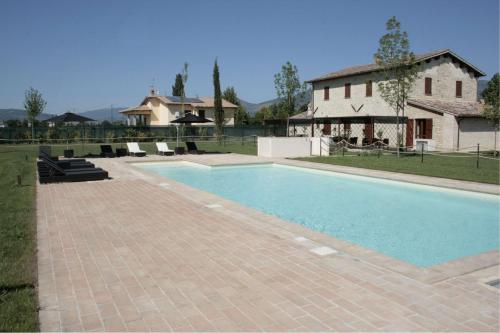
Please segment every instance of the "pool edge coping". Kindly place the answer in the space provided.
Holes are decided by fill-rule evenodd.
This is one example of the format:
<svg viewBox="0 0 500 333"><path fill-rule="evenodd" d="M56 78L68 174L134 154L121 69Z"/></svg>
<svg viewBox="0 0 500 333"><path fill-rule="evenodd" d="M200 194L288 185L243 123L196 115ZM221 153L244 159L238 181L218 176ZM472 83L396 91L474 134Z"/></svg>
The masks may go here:
<svg viewBox="0 0 500 333"><path fill-rule="evenodd" d="M308 228L297 223L291 222L214 194L177 181L171 178L161 176L154 172L133 166L134 162L130 163L125 163L135 170L157 179L168 179L169 187L165 189L184 196L188 199L204 206L206 200L198 196L211 196L219 202L224 202L222 211L227 210L233 213L240 214L248 212L252 215L259 215L260 218L253 218L260 223L270 223L274 226L290 232L290 229L297 229L292 231L298 236L306 235L309 240L328 246L361 260L369 264L398 273L421 282L432 284L494 266L500 264L500 253L498 249L460 258L429 267L422 268L357 244L334 237ZM211 167L216 167L223 164L211 165L185 160L175 160L174 162L185 162L199 164ZM189 189L190 195L177 191L178 188ZM230 163L225 165L235 166L251 164L249 163ZM149 161L150 162L171 162L165 160ZM274 164L270 163L253 163L256 164ZM426 184L419 184L430 186ZM277 162L273 163L282 164Z"/></svg>

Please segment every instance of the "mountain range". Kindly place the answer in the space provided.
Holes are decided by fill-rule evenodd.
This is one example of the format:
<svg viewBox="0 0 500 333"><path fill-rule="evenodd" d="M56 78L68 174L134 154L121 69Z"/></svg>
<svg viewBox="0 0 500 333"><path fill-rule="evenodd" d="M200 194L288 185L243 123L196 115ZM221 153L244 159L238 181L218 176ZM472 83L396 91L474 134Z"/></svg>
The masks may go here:
<svg viewBox="0 0 500 333"><path fill-rule="evenodd" d="M98 121L103 121L105 120L110 121L125 120L125 118L119 111L128 108L126 107L115 107L113 108L106 108L90 110L82 112L79 112L79 114ZM269 106L278 102L278 99L273 99L258 103L253 103L240 99L240 103L245 109L249 115L254 116L262 107ZM5 108L7 109L0 109L0 122L13 119L21 120L26 119L26 111L23 109ZM486 80L478 80L478 96L486 88L488 81ZM307 103L310 95L310 91L308 91L303 98L299 99L298 104L301 105ZM54 114L43 113L36 118L43 121L55 115Z"/></svg>

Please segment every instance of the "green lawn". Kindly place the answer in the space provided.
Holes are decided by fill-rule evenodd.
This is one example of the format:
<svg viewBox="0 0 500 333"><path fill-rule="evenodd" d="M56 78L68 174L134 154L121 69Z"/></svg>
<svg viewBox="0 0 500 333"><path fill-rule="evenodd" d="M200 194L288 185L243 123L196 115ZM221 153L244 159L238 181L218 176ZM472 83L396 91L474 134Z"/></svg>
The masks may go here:
<svg viewBox="0 0 500 333"><path fill-rule="evenodd" d="M0 147L0 283L0 331L38 331L37 298L35 289L36 279L36 235L35 212L35 156L34 151L31 147L21 146L17 148ZM17 174L22 176L22 186L17 185Z"/></svg>
<svg viewBox="0 0 500 333"><path fill-rule="evenodd" d="M200 150L204 150L208 152L219 153L235 153L251 155L257 155L257 145L251 140L242 142L238 141L224 144L220 144L216 142L196 142L197 146ZM83 156L87 154L100 154L100 144L73 144L68 146L74 150L75 156ZM155 144L150 142L139 142L139 146L149 154L155 154ZM63 155L64 148L66 150L66 145L63 144L59 145L51 145L52 149L53 155ZM112 144L113 148L121 147L126 148L126 143L121 144ZM169 149L175 149L176 143L174 142L168 142ZM185 147L185 143L181 142L180 146Z"/></svg>
<svg viewBox="0 0 500 333"><path fill-rule="evenodd" d="M421 155L403 155L399 158L394 155L381 155L380 158L376 155L353 155L345 156L339 155L320 157L297 158L299 160L314 162L363 168L389 171L405 173L446 178L486 183L499 184L499 174L500 160L486 159L481 158L479 168L476 168L476 159L464 154L449 154L445 156L424 155L424 162L421 163Z"/></svg>

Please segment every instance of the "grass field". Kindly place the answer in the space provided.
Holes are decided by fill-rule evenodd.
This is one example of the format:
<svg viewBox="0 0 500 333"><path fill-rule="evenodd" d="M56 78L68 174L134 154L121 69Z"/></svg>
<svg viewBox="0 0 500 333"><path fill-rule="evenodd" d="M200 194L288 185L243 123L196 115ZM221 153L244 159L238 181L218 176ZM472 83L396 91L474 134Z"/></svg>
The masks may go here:
<svg viewBox="0 0 500 333"><path fill-rule="evenodd" d="M424 155L424 161L422 164L420 155L403 155L399 158L393 154L389 155L381 155L380 158L376 155L349 155L344 156L340 155L317 157L298 158L298 160L354 167L380 170L437 177L486 183L499 184L499 174L500 160L487 159L481 158L479 168L476 167L476 159L473 155L457 154L450 154L441 156L431 155Z"/></svg>
<svg viewBox="0 0 500 333"><path fill-rule="evenodd" d="M38 331L37 300L35 288L36 280L36 235L35 212L35 157L34 150L29 147L24 147L20 149L4 148L0 149L0 285L0 331ZM17 174L22 176L22 186L17 185Z"/></svg>

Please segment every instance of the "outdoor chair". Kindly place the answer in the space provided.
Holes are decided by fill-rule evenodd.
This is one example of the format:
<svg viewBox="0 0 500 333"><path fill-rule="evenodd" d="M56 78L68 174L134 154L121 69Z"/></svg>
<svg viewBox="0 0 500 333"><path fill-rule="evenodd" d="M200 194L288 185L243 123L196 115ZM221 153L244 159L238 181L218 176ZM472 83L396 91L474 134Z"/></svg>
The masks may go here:
<svg viewBox="0 0 500 333"><path fill-rule="evenodd" d="M65 169L59 166L51 160L46 158L42 157L42 161L39 165L38 171L40 183L68 182L89 181L102 180L108 178L108 172L99 168L81 168Z"/></svg>
<svg viewBox="0 0 500 333"><path fill-rule="evenodd" d="M51 147L52 146L44 145L40 145L39 148L39 156L42 156L42 154L45 156L49 156L52 160L56 160L59 158L56 156L52 156Z"/></svg>
<svg viewBox="0 0 500 333"><path fill-rule="evenodd" d="M126 144L129 152L129 155L133 156L137 156L141 157L142 156L146 156L146 151L140 149L140 148L137 142L130 142Z"/></svg>
<svg viewBox="0 0 500 333"><path fill-rule="evenodd" d="M48 159L61 166L62 167L69 165L73 166L82 165L90 165L93 167L95 166L91 163L82 158L75 158L59 160L58 158L54 158L42 150L39 154L39 158L42 159Z"/></svg>
<svg viewBox="0 0 500 333"><path fill-rule="evenodd" d="M174 155L174 150L169 149L168 144L165 142L157 142L156 144L156 148L159 155L164 155L162 156L170 155Z"/></svg>
<svg viewBox="0 0 500 333"><path fill-rule="evenodd" d="M199 150L197 147L195 142L186 141L186 145L188 153L193 154L202 154L206 152L203 150Z"/></svg>
<svg viewBox="0 0 500 333"><path fill-rule="evenodd" d="M100 147L101 151L100 156L105 157L111 157L111 158L116 156L116 154L114 153L112 148L111 145L100 145Z"/></svg>

